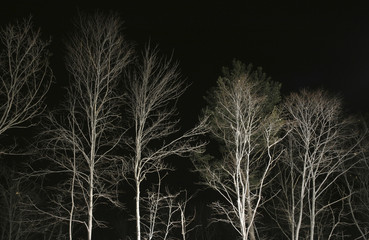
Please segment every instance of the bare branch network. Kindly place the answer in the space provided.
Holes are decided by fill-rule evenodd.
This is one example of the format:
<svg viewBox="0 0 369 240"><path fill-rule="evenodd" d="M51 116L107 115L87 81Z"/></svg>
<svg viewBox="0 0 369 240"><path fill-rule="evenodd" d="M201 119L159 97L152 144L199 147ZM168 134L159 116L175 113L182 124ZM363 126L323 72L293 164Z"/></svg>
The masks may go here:
<svg viewBox="0 0 369 240"><path fill-rule="evenodd" d="M111 239L163 240L182 239L222 239L225 235L246 240L269 239L367 239L369 235L369 214L368 141L365 121L346 116L340 99L322 90L304 90L281 97L279 82L275 82L262 70L235 60L230 68L224 68L215 86L206 95L207 106L201 112L200 120L189 129L181 129L181 121L176 104L188 87L181 77L178 63L171 58L162 57L157 47L148 46L142 51L135 49L122 32L122 22L117 15L96 12L92 14L78 14L73 23L74 30L69 34L65 43L65 64L70 78L65 97L56 109L46 108L44 101L54 77L49 62L49 41L44 41L40 30L34 28L31 18L8 25L0 30L1 49L0 62L0 135L2 141L0 177L0 238L9 240L34 239L101 239L100 232L112 234ZM178 178L175 161L191 161L194 179L188 188L175 186ZM21 136L11 131L16 128L29 128L34 135ZM16 144L9 144L9 137L14 137ZM18 139L27 142L18 146Z"/></svg>

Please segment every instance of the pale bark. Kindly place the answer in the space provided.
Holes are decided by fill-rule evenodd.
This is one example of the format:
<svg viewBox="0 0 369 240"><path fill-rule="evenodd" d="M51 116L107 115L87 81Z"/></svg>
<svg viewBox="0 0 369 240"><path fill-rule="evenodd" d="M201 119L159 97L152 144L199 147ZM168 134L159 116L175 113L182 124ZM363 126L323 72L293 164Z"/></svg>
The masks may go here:
<svg viewBox="0 0 369 240"><path fill-rule="evenodd" d="M333 232L340 223L335 222L338 218L331 217L332 221L325 226L320 226L320 219L325 214L330 214L329 210L332 204L344 201L348 196L343 196L338 199L327 199L329 191L334 187L334 183L349 169L344 167L344 163L354 157L355 153L355 149L360 141L360 137L352 128L353 121L347 119L343 119L341 113L341 104L339 99L328 95L326 92L322 91L311 92L304 90L299 93L293 93L287 98L285 105L286 117L290 122L289 126L290 131L286 157L286 162L288 166L283 171L289 171L288 175L282 175L282 177L289 175L290 179L282 180L283 184L284 198L279 199L281 204L286 208L285 213L292 209L291 213L286 218L291 228L288 238L296 240L301 239L302 236L306 236L311 240L319 238L326 238L334 235ZM332 232L327 236L322 236L323 233L322 228L326 228L328 232ZM329 202L322 202L323 199Z"/></svg>
<svg viewBox="0 0 369 240"><path fill-rule="evenodd" d="M119 147L124 130L120 125L120 108L123 103L123 94L119 92L119 82L123 75L123 71L130 60L131 48L126 42L121 32L121 23L118 17L113 15L106 16L98 13L89 16L81 14L75 22L75 31L70 37L66 45L67 53L66 63L67 69L71 75L71 83L67 92L68 96L61 110L49 115L49 125L44 124L46 129L41 144L47 159L53 163L48 170L42 171L46 174L63 173L67 179L65 183L60 183L59 197L51 201L61 209L57 215L45 209L43 213L69 223L69 239L73 236L73 226L77 224L85 227L88 240L93 239L93 230L95 226L103 226L102 222L95 219L94 214L99 199L119 206L115 187L119 182L119 171L117 166L121 164L121 158L113 152Z"/></svg>
<svg viewBox="0 0 369 240"><path fill-rule="evenodd" d="M136 185L136 197L135 201L136 207L136 227L137 239L141 239L141 222L140 205L140 185L138 182Z"/></svg>
<svg viewBox="0 0 369 240"><path fill-rule="evenodd" d="M167 168L162 160L171 155L185 156L192 152L200 151L204 144L195 142L195 137L204 133L204 122L170 141L164 140L178 131L177 126L177 121L173 120L176 114L175 103L186 89L182 81L179 80L179 75L176 64L173 64L170 60L158 57L157 51L148 48L144 53L142 57L142 61L137 63L137 67L130 77L127 87L128 93L127 98L130 114L134 127L134 140L128 144L134 152L134 157L132 157L132 168L136 190L136 222L137 240L142 240L142 235L140 210L141 192L141 184L145 179L148 174L162 171ZM157 142L154 147L151 143Z"/></svg>
<svg viewBox="0 0 369 240"><path fill-rule="evenodd" d="M142 226L141 231L141 238L150 240L155 239L160 239L164 240L171 239L171 235L179 220L176 220L175 217L179 211L179 206L177 206L178 196L179 198L180 193L172 194L166 187L165 191L162 191L162 181L166 175L161 176L159 171L158 174L158 179L157 186L151 190L147 191L147 195L141 200L142 204L142 216L140 216ZM162 169L159 166L158 170Z"/></svg>
<svg viewBox="0 0 369 240"><path fill-rule="evenodd" d="M260 93L259 82L245 73L230 82L225 81L218 81L218 86L215 96L216 109L209 118L213 118L213 125L209 125L212 133L219 138L224 145L225 149L224 157L215 164L210 164L198 162L195 165L204 178L204 183L216 191L226 200L226 205L216 202L211 206L219 216L214 222L225 222L231 225L240 235L244 240L257 238L256 219L259 209L262 204L263 189L268 182L268 176L276 160L280 157L281 152L276 146L285 136L277 137L277 133L283 124L276 111L269 113L264 113L268 98ZM259 170L259 176L254 175Z"/></svg>
<svg viewBox="0 0 369 240"><path fill-rule="evenodd" d="M42 112L44 108L43 103L45 96L48 91L53 77L49 64L49 53L47 49L51 41L43 41L41 37L41 31L34 28L30 17L14 24L10 24L0 30L0 40L3 46L0 56L0 135L12 128L25 128L33 125L31 120Z"/></svg>
<svg viewBox="0 0 369 240"><path fill-rule="evenodd" d="M351 170L344 175L347 188L348 192L347 204L349 208L350 214L353 222L358 231L358 237L354 239L368 239L369 235L369 221L368 223L369 215L369 177L368 172L369 170L368 151L369 142L367 137L368 129L365 124L362 130L364 136L364 140L360 143L358 153L356 157L358 162Z"/></svg>
<svg viewBox="0 0 369 240"><path fill-rule="evenodd" d="M178 202L178 208L180 215L180 226L182 238L182 240L186 240L187 239L187 235L196 228L199 226L190 226L192 225L194 221L196 216L196 212L195 211L192 215L188 215L187 210L187 205L193 196L188 197L187 195L187 191L184 191L184 194L183 199Z"/></svg>

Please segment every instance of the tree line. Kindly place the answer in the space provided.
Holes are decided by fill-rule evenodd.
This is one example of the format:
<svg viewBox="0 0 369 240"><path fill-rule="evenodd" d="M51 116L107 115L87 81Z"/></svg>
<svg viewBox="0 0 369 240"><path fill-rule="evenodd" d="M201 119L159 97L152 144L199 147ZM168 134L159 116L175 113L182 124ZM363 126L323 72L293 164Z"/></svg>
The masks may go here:
<svg viewBox="0 0 369 240"><path fill-rule="evenodd" d="M227 229L228 239L368 239L369 225L367 221L369 195L367 150L368 139L365 119L348 115L339 97L323 90L304 90L281 97L279 83L273 81L262 69L234 60L231 66L224 68L214 87L204 94L207 104L192 129L182 130L176 104L188 85L180 78L179 65L171 58L161 56L157 48L149 45L140 52L122 34L122 22L117 15L100 13L86 14L81 13L74 19L74 28L65 42L65 64L69 79L62 102L54 109L46 108L45 99L55 78L50 65L50 40L45 40L30 18L7 25L1 29L0 82L0 134L1 138L0 213L0 239L103 239L94 232L107 227L116 234L108 239L222 239L217 229ZM173 161L182 161L186 158L191 160L193 169L200 178L197 188L212 192L216 197L209 199L210 204L203 206L200 200L187 189L176 189L166 181L167 175L175 171ZM105 218L112 211L129 214L134 225L122 233L122 227ZM31 132L29 137L20 137L26 131ZM203 209L211 209L211 214L206 215Z"/></svg>

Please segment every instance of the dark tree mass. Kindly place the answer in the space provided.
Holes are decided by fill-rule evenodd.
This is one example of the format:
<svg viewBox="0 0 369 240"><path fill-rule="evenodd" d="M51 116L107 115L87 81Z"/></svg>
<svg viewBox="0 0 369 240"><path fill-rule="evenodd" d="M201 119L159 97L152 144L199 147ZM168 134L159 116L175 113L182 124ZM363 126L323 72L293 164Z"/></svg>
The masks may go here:
<svg viewBox="0 0 369 240"><path fill-rule="evenodd" d="M369 9L363 1L341 3L337 1L245 1L241 4L211 2L207 4L140 2L131 1L77 2L19 1L1 5L0 14L0 239L13 240L79 240L152 240L289 239L369 239L369 137L368 133L369 49Z"/></svg>

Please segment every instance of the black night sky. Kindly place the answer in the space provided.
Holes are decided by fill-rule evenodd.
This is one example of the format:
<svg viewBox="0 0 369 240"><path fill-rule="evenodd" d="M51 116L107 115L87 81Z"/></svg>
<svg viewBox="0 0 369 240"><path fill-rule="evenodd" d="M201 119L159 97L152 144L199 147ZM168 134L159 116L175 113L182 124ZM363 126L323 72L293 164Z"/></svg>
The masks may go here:
<svg viewBox="0 0 369 240"><path fill-rule="evenodd" d="M79 12L92 12L99 10L105 13L115 12L124 20L126 38L139 49L143 49L148 42L159 47L160 53L167 56L173 55L173 59L179 62L182 77L190 86L178 102L182 127L188 129L194 126L201 110L205 105L204 96L209 89L214 86L223 66L230 66L234 58L260 67L275 81L282 83L282 94L284 95L302 88L323 88L331 92L339 94L343 97L346 111L357 114L367 114L369 109L369 8L366 1L289 0L285 1L263 0L245 0L241 3L230 1L209 1L209 3L191 3L187 1L165 3L161 1L115 1L107 0L95 2L27 0L29 1L8 1L0 6L0 20L1 26L16 20L32 15L36 27L40 27L45 38L51 37L52 67L55 77L55 81L48 94L46 103L53 107L59 105L64 93L63 88L69 80L64 65L64 53L63 44L72 27L71 21ZM178 184L193 186L192 179L186 179L185 175L190 173L187 169L190 165L189 161L178 165L179 173L183 173Z"/></svg>
<svg viewBox="0 0 369 240"><path fill-rule="evenodd" d="M209 87L214 85L222 67L230 65L233 58L262 67L274 80L282 83L282 91L286 93L304 87L314 88L319 87L342 94L350 110L355 111L367 111L368 94L369 34L369 10L364 1L320 1L296 0L294 1L244 1L240 3L213 2L210 4L181 2L168 4L158 1L153 2L119 1L102 1L98 3L71 1L56 2L46 1L15 1L1 8L1 23L5 24L11 21L31 14L34 18L36 25L40 26L45 35L52 35L54 56L53 61L57 84L63 82L65 71L59 68L63 65L61 45L71 25L71 20L78 11L93 11L97 10L117 12L125 22L125 32L128 39L143 48L148 41L159 46L162 53L168 55L174 53L174 59L179 61L183 76L192 85L183 97L202 105L202 97Z"/></svg>

